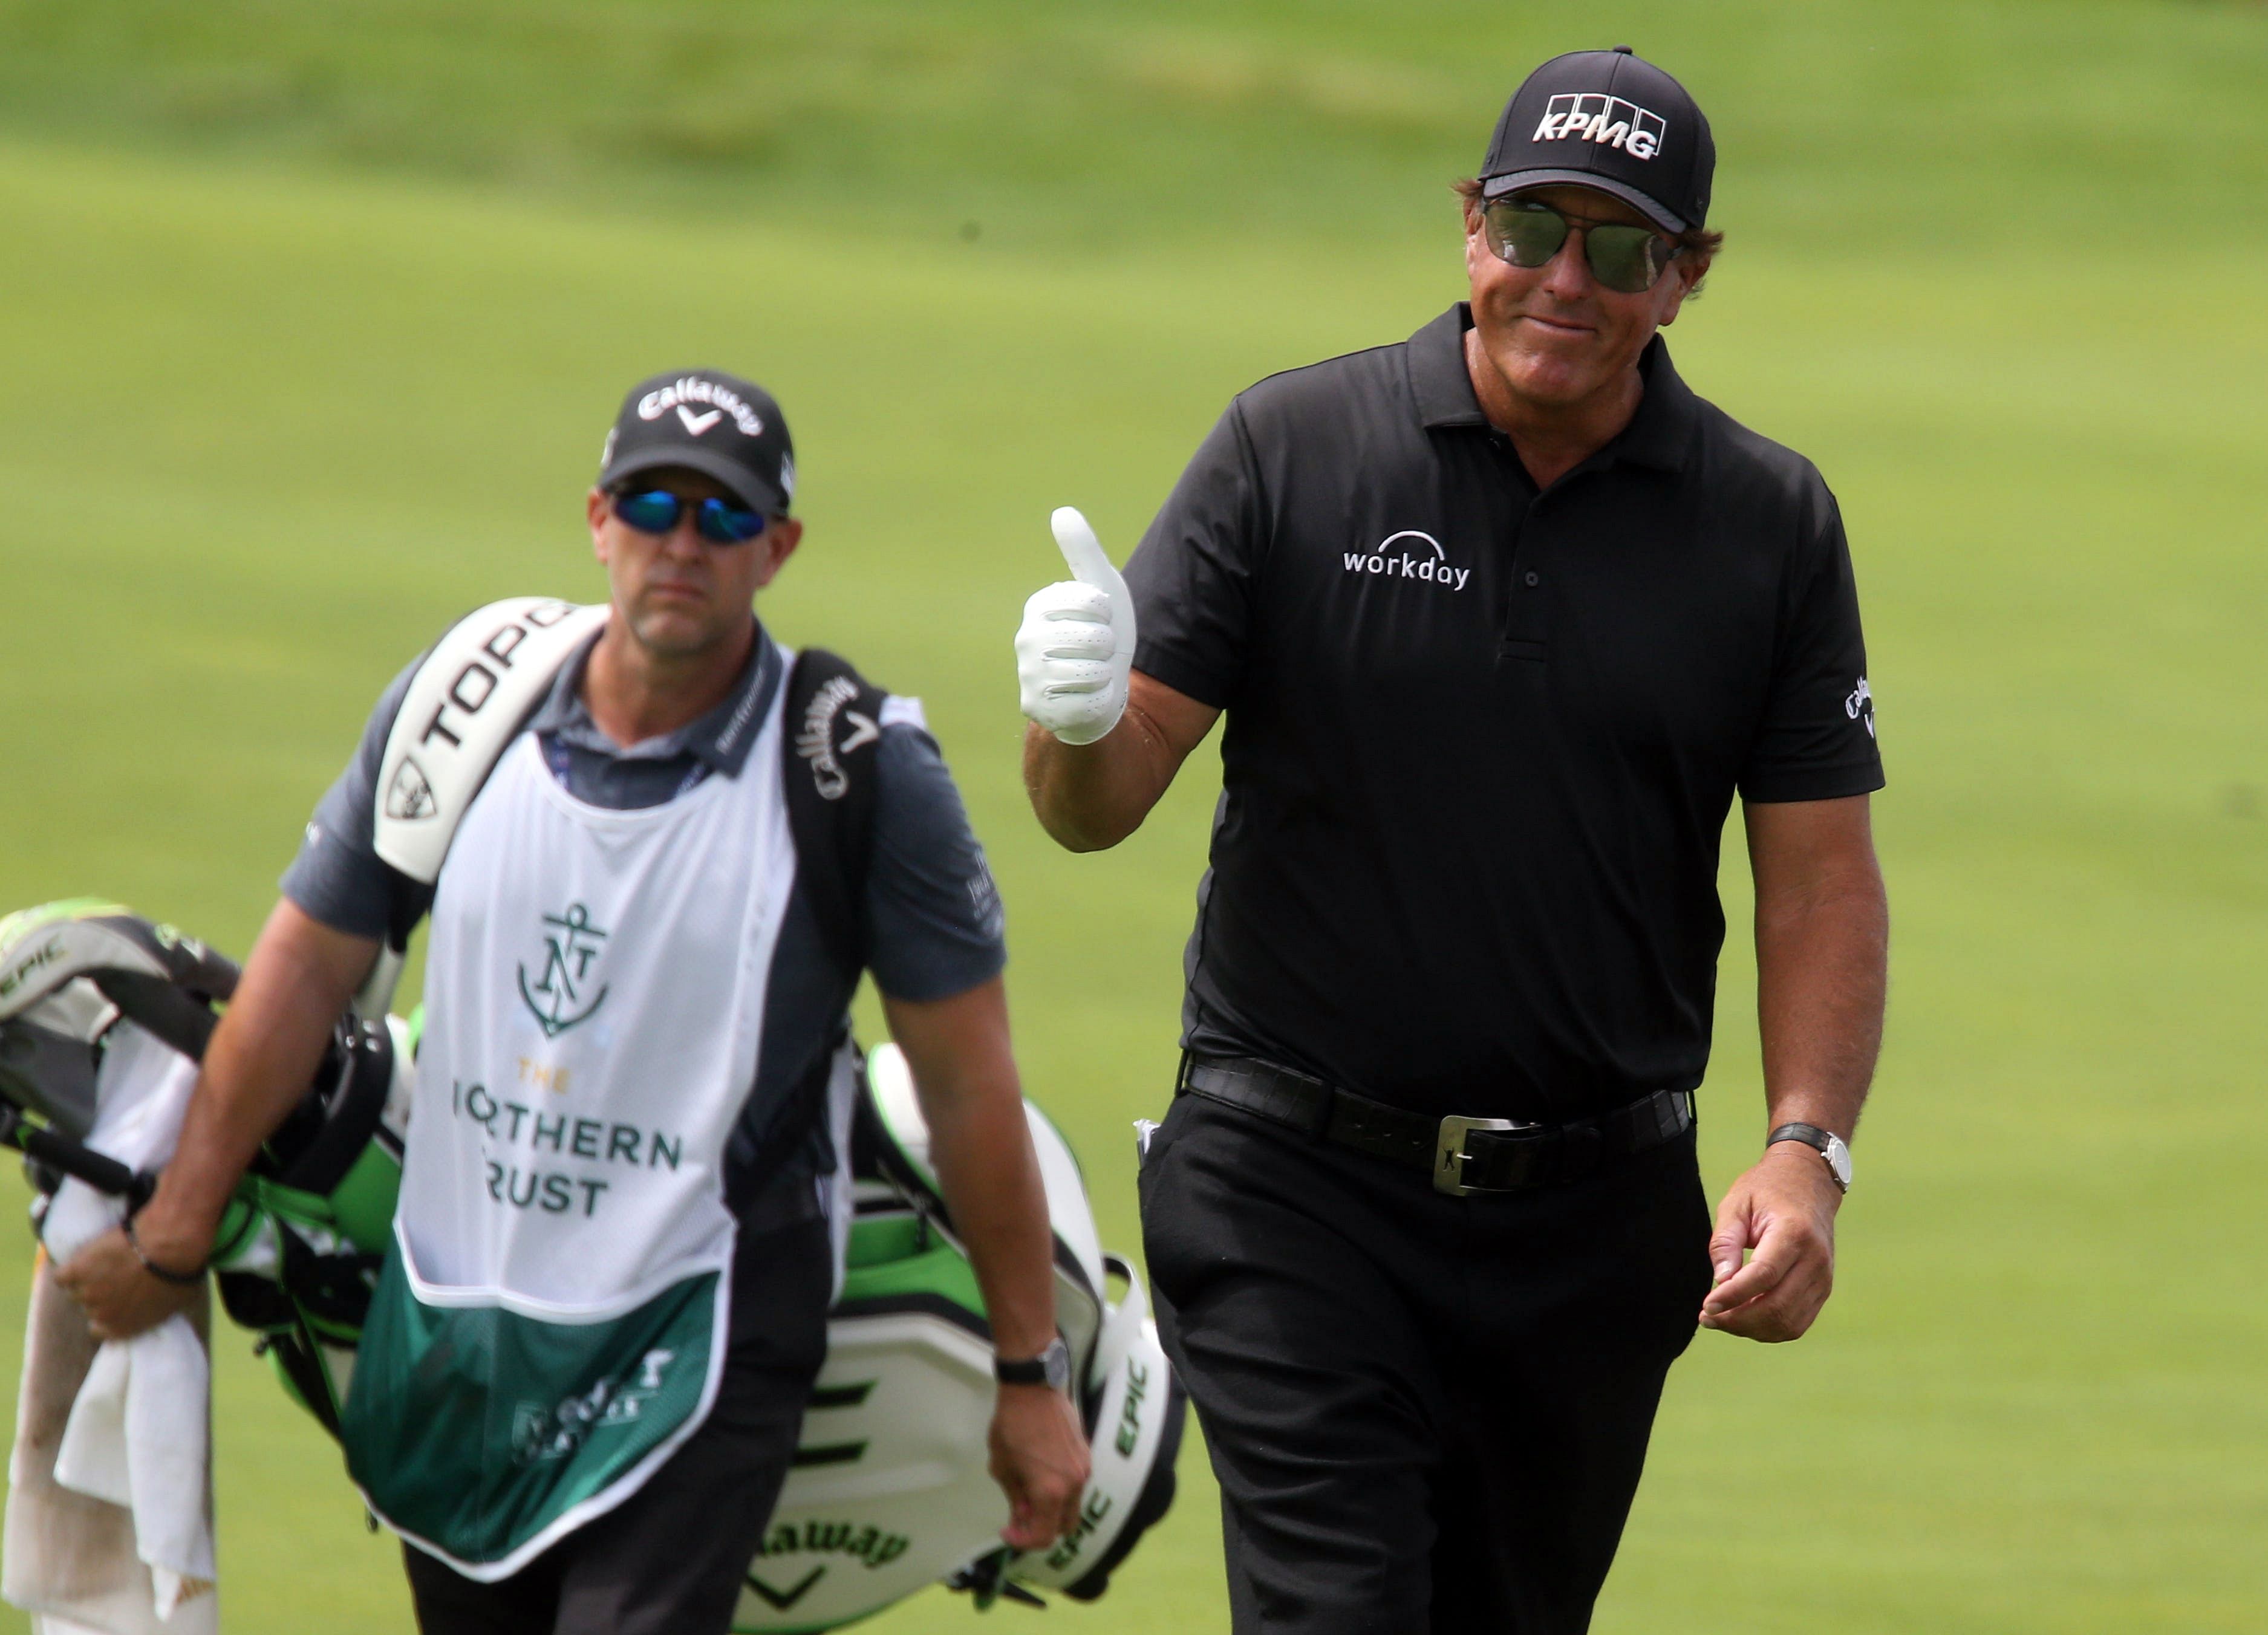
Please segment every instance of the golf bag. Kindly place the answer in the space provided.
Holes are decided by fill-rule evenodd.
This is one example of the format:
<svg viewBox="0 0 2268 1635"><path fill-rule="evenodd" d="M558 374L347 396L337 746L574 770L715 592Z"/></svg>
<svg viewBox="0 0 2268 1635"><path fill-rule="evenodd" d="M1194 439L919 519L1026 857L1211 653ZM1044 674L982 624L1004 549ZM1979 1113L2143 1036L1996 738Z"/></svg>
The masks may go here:
<svg viewBox="0 0 2268 1635"><path fill-rule="evenodd" d="M929 1138L902 1055L887 1044L873 1053L853 1132L855 1206L844 1288L830 1316L828 1352L803 1425L799 1449L739 1606L736 1631L778 1632L836 1627L940 1579L989 1602L996 1593L1033 1601L1028 1587L1059 1588L1072 1599L1094 1600L1137 1541L1170 1506L1186 1401L1160 1347L1140 1278L1127 1262L1101 1249L1076 1160L1067 1143L1035 1105L1025 1103L1053 1224L1057 1322L1071 1351L1076 1398L1089 1440L1093 1469L1076 1530L1044 1551L1014 1554L997 1543L1005 1504L987 1474L987 1434L992 1400L992 1352L972 1269L954 1237L929 1158ZM1107 1298L1107 1278L1124 1286L1119 1301Z"/></svg>
<svg viewBox="0 0 2268 1635"><path fill-rule="evenodd" d="M369 1022L350 1013L339 1020L308 1092L264 1145L223 1215L210 1258L223 1306L233 1321L253 1330L287 1391L335 1435L355 1344L390 1232L409 1101L413 1038L399 1017ZM93 1122L106 1048L118 1028L136 1026L184 1056L200 1060L239 968L201 942L99 899L71 899L0 918L0 1142L20 1148L43 1199L69 1175L139 1206L155 1183L83 1145Z"/></svg>
<svg viewBox="0 0 2268 1635"><path fill-rule="evenodd" d="M1057 1323L1073 1353L1075 1393L1094 1457L1078 1530L1046 1550L1017 1553L997 1543L1006 1504L987 1473L987 1434L994 1392L984 1306L929 1162L929 1138L902 1056L886 1045L870 1057L849 1156L855 1202L843 1291L829 1319L829 1347L772 1522L749 1569L733 1628L750 1635L834 1630L940 1580L974 1593L980 1606L999 1596L1036 1602L1036 1587L1090 1600L1171 1502L1186 1403L1160 1348L1138 1275L1101 1247L1075 1157L1044 1114L1025 1104L1053 1221ZM223 1217L211 1261L231 1319L254 1331L287 1393L335 1436L361 1325L387 1243L414 1084L415 1020L343 1016L309 1091L258 1157ZM154 1182L85 1146L115 1029L136 1026L186 1056L200 1057L237 968L202 943L96 899L33 908L0 921L0 1141L18 1147L43 1194L67 1175L139 1204Z"/></svg>

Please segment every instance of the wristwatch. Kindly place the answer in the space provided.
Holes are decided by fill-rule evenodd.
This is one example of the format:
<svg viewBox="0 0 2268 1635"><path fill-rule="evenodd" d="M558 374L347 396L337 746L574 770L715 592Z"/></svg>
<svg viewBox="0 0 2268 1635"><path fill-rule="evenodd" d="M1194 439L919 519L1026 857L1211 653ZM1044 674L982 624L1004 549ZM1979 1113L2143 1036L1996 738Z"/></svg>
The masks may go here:
<svg viewBox="0 0 2268 1635"><path fill-rule="evenodd" d="M1068 1347L1063 1337L1058 1334L1038 1356L1025 1359L1009 1359L995 1356L994 1374L1000 1383L1016 1385L1044 1385L1067 1395L1071 1385L1071 1359Z"/></svg>
<svg viewBox="0 0 2268 1635"><path fill-rule="evenodd" d="M1821 1128L1805 1123L1789 1123L1772 1130L1767 1138L1766 1147L1785 1141L1797 1141L1811 1146L1821 1153L1839 1190L1847 1193L1852 1182L1852 1170L1849 1148L1840 1138Z"/></svg>

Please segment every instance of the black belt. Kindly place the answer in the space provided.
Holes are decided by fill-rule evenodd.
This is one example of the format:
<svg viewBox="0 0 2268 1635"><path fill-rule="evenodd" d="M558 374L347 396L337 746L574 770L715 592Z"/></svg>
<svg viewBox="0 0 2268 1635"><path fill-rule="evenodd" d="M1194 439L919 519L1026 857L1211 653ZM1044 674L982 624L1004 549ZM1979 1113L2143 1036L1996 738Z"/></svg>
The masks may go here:
<svg viewBox="0 0 2268 1635"><path fill-rule="evenodd" d="M1605 1160L1662 1145L1690 1130L1695 1118L1690 1090L1660 1090L1595 1118L1550 1125L1457 1116L1434 1117L1392 1106L1250 1058L1184 1057L1178 1088L1270 1119L1380 1158L1429 1171L1436 1190L1453 1196L1515 1191L1580 1178L1596 1170Z"/></svg>

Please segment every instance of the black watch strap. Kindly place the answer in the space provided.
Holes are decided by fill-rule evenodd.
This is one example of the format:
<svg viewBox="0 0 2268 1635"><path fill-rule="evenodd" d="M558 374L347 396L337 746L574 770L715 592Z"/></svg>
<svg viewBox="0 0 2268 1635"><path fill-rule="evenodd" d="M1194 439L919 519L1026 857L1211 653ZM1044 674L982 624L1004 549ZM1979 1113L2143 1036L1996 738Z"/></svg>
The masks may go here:
<svg viewBox="0 0 2268 1635"><path fill-rule="evenodd" d="M1070 1356L1066 1342L1058 1334L1037 1357L1021 1359L995 1359L994 1372L998 1382L1012 1385L1046 1385L1060 1390L1068 1390L1070 1381Z"/></svg>
<svg viewBox="0 0 2268 1635"><path fill-rule="evenodd" d="M1808 1123L1792 1122L1775 1127L1767 1138L1766 1147L1786 1140L1804 1144L1818 1152L1838 1189L1847 1194L1852 1178L1849 1147L1834 1133Z"/></svg>
<svg viewBox="0 0 2268 1635"><path fill-rule="evenodd" d="M1792 1140L1801 1142L1825 1154L1832 1138L1830 1132L1807 1123L1791 1122L1773 1129L1767 1137L1766 1146L1784 1141Z"/></svg>

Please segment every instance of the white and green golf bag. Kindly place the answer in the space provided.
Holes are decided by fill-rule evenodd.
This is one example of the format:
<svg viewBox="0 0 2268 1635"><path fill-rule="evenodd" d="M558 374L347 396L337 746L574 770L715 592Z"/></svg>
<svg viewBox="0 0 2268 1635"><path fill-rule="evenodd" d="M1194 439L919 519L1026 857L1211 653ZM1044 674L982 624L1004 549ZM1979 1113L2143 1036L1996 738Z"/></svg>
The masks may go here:
<svg viewBox="0 0 2268 1635"><path fill-rule="evenodd" d="M1024 1586L1058 1588L1078 1600L1100 1595L1111 1572L1170 1504L1185 1404L1150 1321L1143 1285L1130 1264L1101 1250L1076 1160L1065 1141L1035 1104L1025 1104L1054 1224L1057 1326L1069 1344L1094 1464L1078 1530L1047 1551L1013 1556L997 1543L1006 1505L987 1473L986 1438L992 1402L992 1351L971 1266L953 1238L928 1156L928 1136L902 1056L887 1045L873 1053L853 1151L857 1199L844 1288L830 1318L828 1351L771 1528L751 1570L734 1627L747 1632L835 1628L940 1579L990 1595ZM1123 1285L1118 1301L1106 1297L1106 1279Z"/></svg>
<svg viewBox="0 0 2268 1635"><path fill-rule="evenodd" d="M414 1035L400 1017L368 1023L351 1013L341 1018L307 1094L266 1144L223 1217L211 1259L223 1303L234 1321L261 1334L261 1345L287 1390L335 1434L361 1324L391 1226L411 1083ZM139 1028L191 1059L201 1059L222 1005L236 987L237 966L195 939L136 916L122 905L90 897L51 903L0 918L0 1142L20 1148L44 1198L68 1175L140 1204L153 1182L85 1147L100 1095L132 1093L104 1072L110 1045L127 1029Z"/></svg>
<svg viewBox="0 0 2268 1635"><path fill-rule="evenodd" d="M1053 1217L1057 1322L1073 1353L1076 1392L1094 1455L1079 1529L1046 1551L1014 1553L998 1543L1006 1503L988 1475L987 1432L995 1391L983 1303L929 1164L928 1137L903 1058L887 1045L871 1057L849 1158L856 1194L843 1286L829 1322L829 1348L773 1521L748 1572L733 1627L750 1635L828 1631L861 1619L937 1581L975 1592L979 1606L1049 1588L1089 1600L1170 1504L1186 1403L1160 1345L1137 1272L1101 1248L1075 1157L1056 1128L1027 1101L1027 1112ZM264 1149L225 1218L212 1256L225 1308L259 1341L291 1396L335 1434L359 1331L389 1234L413 1081L416 1024L392 1015L374 1024L347 1015L306 1099ZM114 1093L102 1067L117 1028L136 1026L195 1058L235 983L236 968L195 939L92 898L47 905L0 919L0 1140L21 1149L43 1192L69 1175L110 1192L145 1197L151 1182L84 1145L100 1095Z"/></svg>

